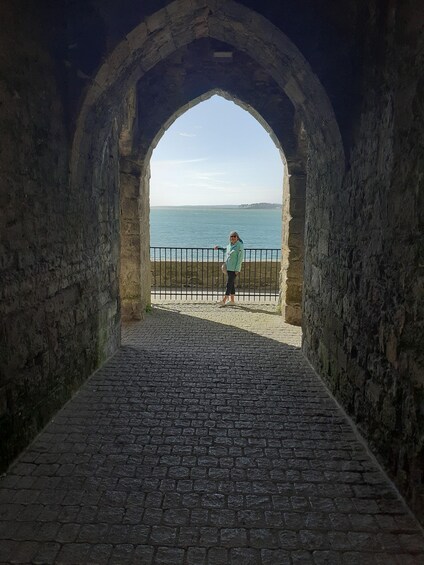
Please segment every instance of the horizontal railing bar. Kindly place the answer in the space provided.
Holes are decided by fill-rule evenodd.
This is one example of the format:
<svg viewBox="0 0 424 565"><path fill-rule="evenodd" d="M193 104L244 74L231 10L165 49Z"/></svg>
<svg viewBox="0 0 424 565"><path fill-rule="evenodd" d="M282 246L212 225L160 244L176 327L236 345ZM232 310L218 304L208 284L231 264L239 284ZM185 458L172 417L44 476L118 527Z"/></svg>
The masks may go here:
<svg viewBox="0 0 424 565"><path fill-rule="evenodd" d="M217 253L221 253L225 251L225 249L217 249L217 250L205 247L204 248L200 247L186 248L188 247L159 247L151 246L150 250L151 249L164 250L180 250L195 251L200 250ZM253 252L264 252L264 251L281 253L281 250L274 248L245 248L244 251Z"/></svg>

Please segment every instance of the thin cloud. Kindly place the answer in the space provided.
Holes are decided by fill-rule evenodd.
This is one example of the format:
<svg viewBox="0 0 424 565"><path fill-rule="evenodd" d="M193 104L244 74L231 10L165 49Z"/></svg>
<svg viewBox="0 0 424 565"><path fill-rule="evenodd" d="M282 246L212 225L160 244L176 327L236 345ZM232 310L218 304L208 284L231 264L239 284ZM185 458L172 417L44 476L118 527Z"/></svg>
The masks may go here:
<svg viewBox="0 0 424 565"><path fill-rule="evenodd" d="M216 203L224 198L227 203L261 202L265 201L272 202L281 200L283 170L281 158L269 136L251 115L232 103L216 96L190 109L177 119L169 128L154 151L151 160L151 197L156 204L160 202L174 205L201 201L205 203Z"/></svg>
<svg viewBox="0 0 424 565"><path fill-rule="evenodd" d="M231 182L221 178L216 178L218 177L222 177L227 176L227 173L214 173L210 172L198 173L193 172L190 176L195 179L202 180L210 180L214 182L225 183Z"/></svg>
<svg viewBox="0 0 424 565"><path fill-rule="evenodd" d="M181 165L206 161L209 159L207 158L186 159L164 160L154 160L152 155L152 164L154 163L155 166L170 166Z"/></svg>
<svg viewBox="0 0 424 565"><path fill-rule="evenodd" d="M221 176L225 176L228 174L225 172L221 171L201 171L194 173L195 174L193 175L199 178L209 178Z"/></svg>
<svg viewBox="0 0 424 565"><path fill-rule="evenodd" d="M212 191L222 192L226 192L228 191L228 187L217 186L210 183L201 182L197 183L186 183L185 186L188 187L192 187L196 189L206 189Z"/></svg>

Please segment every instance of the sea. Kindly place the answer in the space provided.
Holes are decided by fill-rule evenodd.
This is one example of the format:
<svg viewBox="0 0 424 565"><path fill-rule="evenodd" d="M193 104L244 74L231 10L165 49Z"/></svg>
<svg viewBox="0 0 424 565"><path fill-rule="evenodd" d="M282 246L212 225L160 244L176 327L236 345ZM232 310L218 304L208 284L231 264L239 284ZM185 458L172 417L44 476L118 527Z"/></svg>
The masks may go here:
<svg viewBox="0 0 424 565"><path fill-rule="evenodd" d="M237 231L244 243L244 248L258 249L262 248L271 249L281 249L282 227L282 213L281 208L246 208L235 206L189 206L163 207L151 207L150 214L150 234L152 247L189 247L212 248L216 245L225 246L229 243L229 231Z"/></svg>

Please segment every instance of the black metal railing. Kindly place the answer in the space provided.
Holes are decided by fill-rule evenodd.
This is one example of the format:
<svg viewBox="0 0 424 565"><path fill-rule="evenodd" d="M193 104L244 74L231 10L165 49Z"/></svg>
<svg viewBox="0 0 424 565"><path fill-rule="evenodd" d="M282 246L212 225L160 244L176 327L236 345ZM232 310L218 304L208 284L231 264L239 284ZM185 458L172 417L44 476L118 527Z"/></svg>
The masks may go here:
<svg viewBox="0 0 424 565"><path fill-rule="evenodd" d="M152 284L151 291L152 297L165 298L206 299L213 299L221 296L225 290L226 277L221 270L221 265L224 259L224 251L205 248L151 247L150 251ZM277 249L245 249L244 261L240 274L236 280L236 291L238 296L248 300L278 299L280 289L281 250Z"/></svg>

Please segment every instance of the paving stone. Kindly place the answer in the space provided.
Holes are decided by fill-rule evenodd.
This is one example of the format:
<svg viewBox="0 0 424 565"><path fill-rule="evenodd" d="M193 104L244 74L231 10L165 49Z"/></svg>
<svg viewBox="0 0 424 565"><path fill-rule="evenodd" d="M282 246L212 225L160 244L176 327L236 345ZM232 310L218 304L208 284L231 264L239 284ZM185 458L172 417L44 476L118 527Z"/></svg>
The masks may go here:
<svg viewBox="0 0 424 565"><path fill-rule="evenodd" d="M207 551L205 547L189 547L187 553L187 565L204 565L206 562L206 551Z"/></svg>
<svg viewBox="0 0 424 565"><path fill-rule="evenodd" d="M299 530L299 536L302 547L309 550L328 549L330 544L326 534L327 533L322 531L304 530Z"/></svg>
<svg viewBox="0 0 424 565"><path fill-rule="evenodd" d="M248 530L249 534L249 546L256 548L273 548L279 546L279 541L277 533L275 530L271 530L267 528L253 528Z"/></svg>
<svg viewBox="0 0 424 565"><path fill-rule="evenodd" d="M239 547L247 545L247 530L244 528L224 528L220 530L221 542L223 546L228 547Z"/></svg>
<svg viewBox="0 0 424 565"><path fill-rule="evenodd" d="M150 541L153 545L174 545L176 540L177 534L177 528L174 528L162 526L153 526L151 530Z"/></svg>
<svg viewBox="0 0 424 565"><path fill-rule="evenodd" d="M315 565L312 553L308 551L298 550L291 552L291 556L292 564L295 565Z"/></svg>
<svg viewBox="0 0 424 565"><path fill-rule="evenodd" d="M147 508L144 512L143 517L143 523L149 525L159 525L162 521L163 515L163 511L160 509L151 508Z"/></svg>
<svg viewBox="0 0 424 565"><path fill-rule="evenodd" d="M207 526L209 523L209 514L208 510L198 508L200 509L194 509L191 511L190 518L190 524L192 525L203 526Z"/></svg>
<svg viewBox="0 0 424 565"><path fill-rule="evenodd" d="M15 549L10 559L10 563L28 563L33 562L34 558L37 553L39 549L39 544L36 542L21 542Z"/></svg>
<svg viewBox="0 0 424 565"><path fill-rule="evenodd" d="M261 556L259 550L252 549L246 548L235 548L230 551L230 556L229 565L259 565L261 562Z"/></svg>
<svg viewBox="0 0 424 565"><path fill-rule="evenodd" d="M134 546L131 544L118 544L113 547L112 554L109 560L109 564L120 565L126 563L132 563L133 559L134 550Z"/></svg>
<svg viewBox="0 0 424 565"><path fill-rule="evenodd" d="M32 560L32 563L36 564L48 565L57 563L57 556L60 550L61 546L59 543L53 542L45 542L40 545L35 555Z"/></svg>
<svg viewBox="0 0 424 565"><path fill-rule="evenodd" d="M87 561L91 548L90 544L83 544L71 543L63 545L57 557L58 563L70 564L83 563Z"/></svg>
<svg viewBox="0 0 424 565"><path fill-rule="evenodd" d="M80 543L105 543L109 540L113 543L119 543L120 540L115 541L114 537L110 531L109 532L110 528L108 524L101 523L97 524L89 524L83 525L79 531L78 536L76 541Z"/></svg>
<svg viewBox="0 0 424 565"><path fill-rule="evenodd" d="M182 527L179 529L178 540L178 545L184 547L191 546L195 546L198 544L200 535L200 529L196 527Z"/></svg>
<svg viewBox="0 0 424 565"><path fill-rule="evenodd" d="M169 509L164 511L163 518L163 523L167 525L172 525L183 526L188 524L190 516L189 510L185 509Z"/></svg>
<svg viewBox="0 0 424 565"><path fill-rule="evenodd" d="M224 310L205 303L163 304L142 322L124 327L124 347L88 381L0 481L0 563L19 559L37 563L110 563L214 565L261 563L266 565L347 564L421 565L424 561L424 538L418 524L395 495L393 488L371 459L300 352L300 331L281 322L270 305Z"/></svg>
<svg viewBox="0 0 424 565"><path fill-rule="evenodd" d="M220 509L218 510L211 510L209 513L209 522L212 526L221 527L235 527L237 520L235 511L230 510Z"/></svg>
<svg viewBox="0 0 424 565"><path fill-rule="evenodd" d="M88 561L90 563L96 564L97 563L108 563L108 562L113 550L113 546L110 544L94 544L91 548Z"/></svg>
<svg viewBox="0 0 424 565"><path fill-rule="evenodd" d="M410 551L416 553L424 553L424 537L418 532L414 534L400 534L399 538L401 543L405 550Z"/></svg>
<svg viewBox="0 0 424 565"><path fill-rule="evenodd" d="M342 554L332 551L320 551L318 550L313 552L313 556L314 564L319 565L342 565Z"/></svg>
<svg viewBox="0 0 424 565"><path fill-rule="evenodd" d="M225 548L219 547L215 547L217 548L212 548L208 550L207 557L207 565L218 565L229 562L229 550Z"/></svg>
<svg viewBox="0 0 424 565"><path fill-rule="evenodd" d="M328 532L328 537L331 548L338 550L344 550L348 551L353 549L351 541L349 540L348 533L333 531Z"/></svg>
<svg viewBox="0 0 424 565"><path fill-rule="evenodd" d="M154 552L154 548L146 545L137 545L134 550L133 557L133 565L152 565L153 561Z"/></svg>
<svg viewBox="0 0 424 565"><path fill-rule="evenodd" d="M184 557L185 553L184 550L176 548L159 547L156 554L155 559L155 564L160 565L182 565L184 561Z"/></svg>
<svg viewBox="0 0 424 565"><path fill-rule="evenodd" d="M199 545L204 546L210 547L211 546L215 546L219 545L219 532L218 528L204 527L200 529Z"/></svg>
<svg viewBox="0 0 424 565"><path fill-rule="evenodd" d="M15 541L9 540L3 540L0 544L0 562L5 563L9 562L14 554L18 551L19 547L19 543Z"/></svg>

